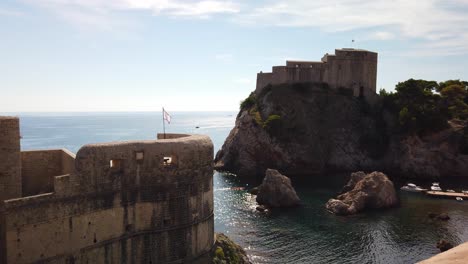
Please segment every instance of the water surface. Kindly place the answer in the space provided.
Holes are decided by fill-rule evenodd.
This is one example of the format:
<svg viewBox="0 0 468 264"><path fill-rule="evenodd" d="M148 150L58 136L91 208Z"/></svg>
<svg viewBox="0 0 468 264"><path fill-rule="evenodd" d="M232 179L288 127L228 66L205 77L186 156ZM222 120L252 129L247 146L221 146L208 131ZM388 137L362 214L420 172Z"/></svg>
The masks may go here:
<svg viewBox="0 0 468 264"><path fill-rule="evenodd" d="M215 213L215 228L217 232L224 232L245 248L254 263L413 263L439 253L435 245L441 237L457 244L468 240L468 201L462 203L450 200L431 199L422 195L401 193L401 207L384 211L369 212L349 217L334 216L326 212L323 204L340 190L345 180L342 175L334 175L331 181L325 182L313 179L317 177L331 179L329 175L310 176L307 182L292 180L303 203L302 207L286 210L274 211L270 214L263 214L256 211L255 198L245 191L233 190L234 186L253 186L253 181L239 180L236 176L220 173L214 173ZM162 132L161 113L73 113L21 114L22 150L39 149L66 148L76 153L83 144L123 140L154 139L157 132ZM216 151L220 148L234 124L236 112L180 112L173 114L173 123L166 126L167 133L194 133L207 134L212 138ZM434 221L426 216L430 212L447 212L452 219L446 222Z"/></svg>

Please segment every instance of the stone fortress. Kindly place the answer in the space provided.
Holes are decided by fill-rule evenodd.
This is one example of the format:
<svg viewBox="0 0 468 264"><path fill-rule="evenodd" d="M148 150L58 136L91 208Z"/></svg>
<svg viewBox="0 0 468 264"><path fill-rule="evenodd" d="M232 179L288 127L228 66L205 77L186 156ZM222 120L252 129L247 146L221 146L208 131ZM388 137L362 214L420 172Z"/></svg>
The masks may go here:
<svg viewBox="0 0 468 264"><path fill-rule="evenodd" d="M120 142L84 145L75 156L67 150L52 150L20 151L20 138L19 119L15 117L0 117L0 263L207 263L214 241L213 192L213 146L209 137L198 135L167 134L165 140L159 135L157 140Z"/></svg>
<svg viewBox="0 0 468 264"><path fill-rule="evenodd" d="M334 55L326 53L320 61L286 61L286 66L272 66L272 73L265 73L261 72L257 74L256 94L268 85L274 85L286 83L326 83L330 88L335 89L341 88L352 89L354 96L362 96L372 101L376 94L377 67L378 53L360 49L342 48L344 49L336 49Z"/></svg>

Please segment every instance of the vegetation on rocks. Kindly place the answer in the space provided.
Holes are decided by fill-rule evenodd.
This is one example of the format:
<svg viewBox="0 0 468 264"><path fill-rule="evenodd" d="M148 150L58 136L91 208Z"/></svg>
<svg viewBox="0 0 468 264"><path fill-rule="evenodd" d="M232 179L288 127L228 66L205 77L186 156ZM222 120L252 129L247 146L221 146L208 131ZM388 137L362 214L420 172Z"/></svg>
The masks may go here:
<svg viewBox="0 0 468 264"><path fill-rule="evenodd" d="M448 127L448 120L455 119L466 120L468 117L468 82L457 80L451 80L439 83L433 81L409 79L396 85L395 92L387 92L381 89L380 94L384 103L384 107L388 109L398 116L399 125L402 133L409 133L422 134L439 131Z"/></svg>
<svg viewBox="0 0 468 264"><path fill-rule="evenodd" d="M250 108L250 107L255 105L256 103L256 101L254 93L251 93L247 98L242 101L241 100L240 107L241 111L243 109Z"/></svg>
<svg viewBox="0 0 468 264"><path fill-rule="evenodd" d="M245 252L241 247L236 244L225 235L219 232L216 236L216 240L214 248L212 255L212 264L249 264L251 263L248 258Z"/></svg>
<svg viewBox="0 0 468 264"><path fill-rule="evenodd" d="M370 171L379 170L407 177L435 179L443 177L468 176L468 97L467 82L454 80L439 83L432 81L410 79L398 84L394 92L380 91L380 97L370 103L367 98L351 96L351 89L331 89L324 84L310 83L269 85L257 93L253 93L243 102L234 127L215 159L215 169L232 172L240 176L262 177L267 168L273 168L287 173L292 176L332 172Z"/></svg>

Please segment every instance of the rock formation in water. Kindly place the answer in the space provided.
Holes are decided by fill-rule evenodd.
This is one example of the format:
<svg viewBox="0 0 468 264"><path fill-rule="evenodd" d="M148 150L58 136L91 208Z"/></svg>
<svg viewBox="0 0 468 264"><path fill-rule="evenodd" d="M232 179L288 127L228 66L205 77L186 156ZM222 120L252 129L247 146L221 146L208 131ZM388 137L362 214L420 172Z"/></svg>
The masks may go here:
<svg viewBox="0 0 468 264"><path fill-rule="evenodd" d="M291 184L291 180L287 177L283 175L276 170L271 169L267 169L262 184L258 188L258 193L256 199L258 203L267 207L291 207L296 206L300 204L300 200Z"/></svg>
<svg viewBox="0 0 468 264"><path fill-rule="evenodd" d="M228 264L232 263L241 264L251 264L251 263L247 256L245 251L241 247L235 243L225 235L221 233L215 233L216 239L212 254L212 264Z"/></svg>
<svg viewBox="0 0 468 264"><path fill-rule="evenodd" d="M369 174L365 174L364 172L351 173L351 178L345 188L350 190L340 195L335 199L330 199L326 204L327 211L339 215L349 215L358 213L367 209L377 209L393 207L398 205L399 201L393 184L386 175L380 172L373 172Z"/></svg>
<svg viewBox="0 0 468 264"><path fill-rule="evenodd" d="M453 248L453 245L451 243L444 239L440 239L442 240L438 241L436 247L442 252L444 252L448 250Z"/></svg>
<svg viewBox="0 0 468 264"><path fill-rule="evenodd" d="M215 168L248 177L261 177L267 168L272 168L287 172L291 175L307 175L331 172L373 171L377 170L398 175L417 178L428 178L454 176L468 177L468 154L461 150L462 142L468 142L468 129L465 121L449 122L448 128L435 133L422 135L398 133L398 118L388 112L380 101L371 106L363 99L347 94L345 89L332 90L321 84L285 84L267 87L258 94L253 94L242 103L235 125L215 159Z"/></svg>

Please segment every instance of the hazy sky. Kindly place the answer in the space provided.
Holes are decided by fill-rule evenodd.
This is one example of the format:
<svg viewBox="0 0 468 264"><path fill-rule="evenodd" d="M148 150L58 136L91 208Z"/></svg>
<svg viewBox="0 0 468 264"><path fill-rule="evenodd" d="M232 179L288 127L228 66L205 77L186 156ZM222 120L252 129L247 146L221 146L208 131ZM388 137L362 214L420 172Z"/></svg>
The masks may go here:
<svg viewBox="0 0 468 264"><path fill-rule="evenodd" d="M335 48L351 47L368 49L379 53L378 88L392 90L397 82L412 78L421 78L439 81L450 79L468 79L468 0L437 1L433 0L377 0L369 1L347 0L272 0L268 1L236 0L228 1L206 0L0 0L0 112L37 111L156 111L165 106L169 111L182 110L237 110L240 100L246 97L255 87L256 72L270 71L272 65L283 65L287 59L320 60L324 53L333 53Z"/></svg>

